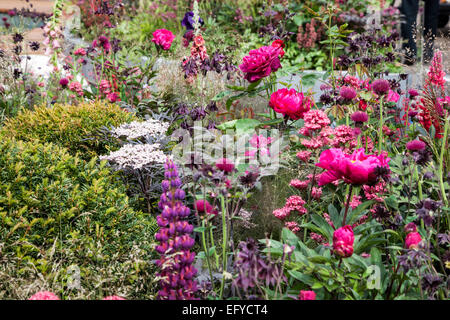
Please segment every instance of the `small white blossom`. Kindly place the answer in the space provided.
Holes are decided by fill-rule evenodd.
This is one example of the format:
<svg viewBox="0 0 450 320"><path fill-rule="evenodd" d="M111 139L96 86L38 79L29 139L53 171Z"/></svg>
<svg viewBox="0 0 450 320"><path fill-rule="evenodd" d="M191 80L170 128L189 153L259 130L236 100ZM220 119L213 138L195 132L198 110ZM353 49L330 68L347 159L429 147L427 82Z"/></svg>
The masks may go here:
<svg viewBox="0 0 450 320"><path fill-rule="evenodd" d="M169 123L159 121L154 119L150 119L142 122L138 121L134 121L130 123L126 123L116 128L112 132L113 136L120 137L125 137L129 140L137 139L137 138L149 135L155 137L161 136L166 133L169 127Z"/></svg>
<svg viewBox="0 0 450 320"><path fill-rule="evenodd" d="M130 168L135 169L141 169L146 166L154 164L161 164L166 163L167 157L160 148L160 144L126 144L121 148L117 151L111 153L107 156L100 156L100 160L107 160L114 163L118 165L120 169Z"/></svg>

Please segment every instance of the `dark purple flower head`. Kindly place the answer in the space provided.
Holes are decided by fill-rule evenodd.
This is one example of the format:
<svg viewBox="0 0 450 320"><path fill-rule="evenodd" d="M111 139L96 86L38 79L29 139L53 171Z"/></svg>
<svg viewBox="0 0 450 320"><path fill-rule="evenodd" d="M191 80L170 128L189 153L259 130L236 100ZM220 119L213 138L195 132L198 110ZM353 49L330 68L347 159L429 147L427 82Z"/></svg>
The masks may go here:
<svg viewBox="0 0 450 320"><path fill-rule="evenodd" d="M364 123L368 121L368 116L366 112L360 111L355 111L351 116L351 120L355 122L356 123L360 124Z"/></svg>
<svg viewBox="0 0 450 320"><path fill-rule="evenodd" d="M188 13L187 11L180 24L188 30L194 30L194 12L190 11ZM202 27L204 24L204 23L203 19L199 17L199 19L198 21Z"/></svg>
<svg viewBox="0 0 450 320"><path fill-rule="evenodd" d="M63 88L67 87L67 86L69 82L70 81L66 78L61 78L63 79L60 79L59 83Z"/></svg>
<svg viewBox="0 0 450 320"><path fill-rule="evenodd" d="M388 93L390 89L390 82L384 79L376 79L372 84L372 88L375 93L379 95L383 95Z"/></svg>
<svg viewBox="0 0 450 320"><path fill-rule="evenodd" d="M411 98L413 98L419 95L418 91L414 89L410 89L408 92Z"/></svg>
<svg viewBox="0 0 450 320"><path fill-rule="evenodd" d="M341 86L339 93L341 97L348 101L353 100L356 96L357 95L356 90L352 87L347 86L343 86L342 88Z"/></svg>

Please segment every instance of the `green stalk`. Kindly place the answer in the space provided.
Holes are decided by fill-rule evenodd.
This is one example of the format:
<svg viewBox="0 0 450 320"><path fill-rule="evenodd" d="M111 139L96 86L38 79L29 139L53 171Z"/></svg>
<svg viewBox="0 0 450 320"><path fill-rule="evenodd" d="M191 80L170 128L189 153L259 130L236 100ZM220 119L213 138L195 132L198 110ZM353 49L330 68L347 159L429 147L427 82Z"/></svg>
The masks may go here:
<svg viewBox="0 0 450 320"><path fill-rule="evenodd" d="M380 116L379 127L378 136L379 144L378 148L379 154L381 154L382 144L382 136L383 130L382 132L383 126L383 100L381 97L380 104Z"/></svg>
<svg viewBox="0 0 450 320"><path fill-rule="evenodd" d="M220 290L219 299L222 300L223 298L223 293L225 281L225 275L227 268L227 243L228 245L227 236L227 228L226 217L225 200L223 196L220 196L222 213L222 221L223 237L222 250L223 248L222 257L223 268L222 273L222 280Z"/></svg>
<svg viewBox="0 0 450 320"><path fill-rule="evenodd" d="M213 277L212 270L210 263L208 253L209 255L209 250L207 250L206 241L205 231L202 231L202 239L203 249L205 253L205 256L207 263L208 268L210 275L212 289L214 290L214 281ZM202 223L202 227L205 228L205 222L203 219Z"/></svg>
<svg viewBox="0 0 450 320"><path fill-rule="evenodd" d="M443 166L445 149L447 140L448 132L449 121L448 120L447 114L446 113L445 118L444 135L442 139L441 152L439 162L439 181L443 202L444 200L445 206L448 206L448 202L445 190L443 179Z"/></svg>

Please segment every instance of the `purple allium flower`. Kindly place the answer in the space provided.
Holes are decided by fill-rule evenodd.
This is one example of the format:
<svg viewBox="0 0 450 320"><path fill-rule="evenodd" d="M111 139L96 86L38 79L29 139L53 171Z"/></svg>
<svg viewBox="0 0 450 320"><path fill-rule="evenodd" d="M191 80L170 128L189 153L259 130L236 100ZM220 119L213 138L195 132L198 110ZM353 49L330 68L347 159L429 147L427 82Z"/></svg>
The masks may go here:
<svg viewBox="0 0 450 320"><path fill-rule="evenodd" d="M193 226L186 220L190 213L190 209L184 205L182 201L185 197L185 192L180 189L181 181L178 176L177 167L172 161L168 160L165 165L165 179L162 183L163 192L160 198L158 206L162 213L157 217L157 222L160 228L155 237L160 244L156 246L155 250L161 255L160 259L156 261L157 266L161 268L160 272L156 275L160 278L160 289L158 293L158 298L162 300L195 300L195 294L198 289L196 280L194 278L197 273L197 271L193 264L195 257L195 253L190 251L194 245L194 240L190 235L193 231Z"/></svg>
<svg viewBox="0 0 450 320"><path fill-rule="evenodd" d="M63 79L60 79L59 83L63 88L67 87L67 86L69 82L70 81L66 78L61 78Z"/></svg>
<svg viewBox="0 0 450 320"><path fill-rule="evenodd" d="M419 151L425 149L426 145L423 141L417 140L412 140L406 144L406 148L411 151Z"/></svg>
<svg viewBox="0 0 450 320"><path fill-rule="evenodd" d="M379 95L383 95L388 93L390 89L390 82L384 79L376 79L372 84L372 88L375 93Z"/></svg>
<svg viewBox="0 0 450 320"><path fill-rule="evenodd" d="M354 88L346 86L342 86L344 87L341 87L339 93L341 97L348 101L353 100L356 96L357 94Z"/></svg>
<svg viewBox="0 0 450 320"><path fill-rule="evenodd" d="M368 121L368 116L366 112L360 111L355 111L351 116L351 120L355 122L356 123L361 124Z"/></svg>
<svg viewBox="0 0 450 320"><path fill-rule="evenodd" d="M193 11L189 11L188 13L187 11L180 24L188 30L194 30L194 13ZM204 22L202 18L199 17L199 20L198 20L201 26L203 26Z"/></svg>

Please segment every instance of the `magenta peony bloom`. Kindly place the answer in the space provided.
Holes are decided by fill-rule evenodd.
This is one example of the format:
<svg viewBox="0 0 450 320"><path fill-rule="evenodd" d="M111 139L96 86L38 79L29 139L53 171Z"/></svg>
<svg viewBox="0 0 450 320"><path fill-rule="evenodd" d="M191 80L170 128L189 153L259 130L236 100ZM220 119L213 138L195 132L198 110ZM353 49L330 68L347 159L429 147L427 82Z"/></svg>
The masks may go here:
<svg viewBox="0 0 450 320"><path fill-rule="evenodd" d="M125 298L118 296L108 296L102 299L103 300L126 300Z"/></svg>
<svg viewBox="0 0 450 320"><path fill-rule="evenodd" d="M405 246L408 250L409 249L417 248L419 243L422 241L421 235L417 232L411 232L407 234L405 241Z"/></svg>
<svg viewBox="0 0 450 320"><path fill-rule="evenodd" d="M273 93L270 98L269 106L277 112L289 117L293 120L303 119L305 113L311 109L312 103L311 99L298 92L294 89L290 89L282 88Z"/></svg>
<svg viewBox="0 0 450 320"><path fill-rule="evenodd" d="M378 177L376 173L378 167L389 169L388 162L391 160L383 155L365 155L363 147L355 151L351 155L345 154L341 149L333 148L322 152L318 161L320 162L315 165L326 170L320 177L318 182L319 186L322 186L335 181L342 179L347 183L358 185L367 184L371 184L377 181Z"/></svg>
<svg viewBox="0 0 450 320"><path fill-rule="evenodd" d="M217 215L218 214L217 210L214 210L213 206L206 200L197 200L194 205L194 208L200 213L204 213Z"/></svg>
<svg viewBox="0 0 450 320"><path fill-rule="evenodd" d="M353 253L354 234L351 225L347 225L334 231L333 236L333 251L338 255L345 258L350 257Z"/></svg>
<svg viewBox="0 0 450 320"><path fill-rule="evenodd" d="M243 63L239 67L241 71L245 73L245 77L244 78L250 82L255 82L263 78L269 76L273 72L277 71L282 66L279 59L280 51L281 47L265 46L258 49L251 50L248 55L243 58Z"/></svg>
<svg viewBox="0 0 450 320"><path fill-rule="evenodd" d="M389 92L390 88L390 85L388 81L384 79L376 79L372 84L372 89L375 93L379 95L383 95Z"/></svg>
<svg viewBox="0 0 450 320"><path fill-rule="evenodd" d="M314 300L316 299L316 295L314 291L305 290L301 290L298 297L299 300Z"/></svg>
<svg viewBox="0 0 450 320"><path fill-rule="evenodd" d="M169 50L173 41L175 37L175 36L171 31L164 29L159 29L155 31L152 33L153 37L152 42L153 42L158 46L162 47L163 50Z"/></svg>
<svg viewBox="0 0 450 320"><path fill-rule="evenodd" d="M223 171L227 173L229 173L233 171L235 167L234 163L230 160L226 158L221 158L223 159L219 159L215 164L218 169Z"/></svg>
<svg viewBox="0 0 450 320"><path fill-rule="evenodd" d="M422 141L418 140L412 140L406 144L406 148L411 151L419 151L425 149L426 145L427 144Z"/></svg>
<svg viewBox="0 0 450 320"><path fill-rule="evenodd" d="M41 291L36 293L29 298L29 300L60 300L54 293L47 291Z"/></svg>
<svg viewBox="0 0 450 320"><path fill-rule="evenodd" d="M340 96L346 100L353 100L357 95L357 94L354 88L346 86L342 86L344 87L341 87L339 92Z"/></svg>

